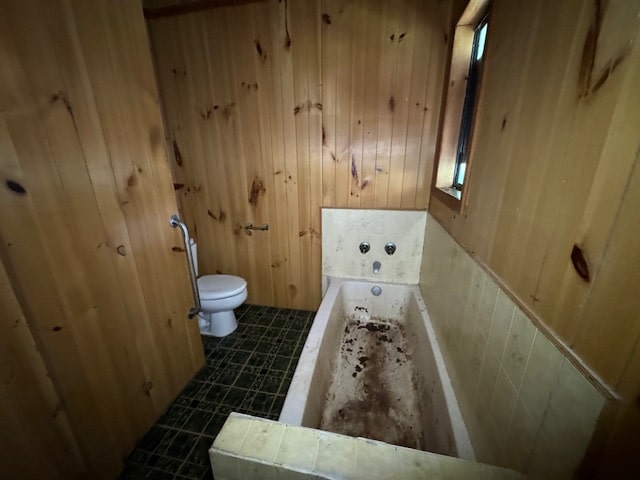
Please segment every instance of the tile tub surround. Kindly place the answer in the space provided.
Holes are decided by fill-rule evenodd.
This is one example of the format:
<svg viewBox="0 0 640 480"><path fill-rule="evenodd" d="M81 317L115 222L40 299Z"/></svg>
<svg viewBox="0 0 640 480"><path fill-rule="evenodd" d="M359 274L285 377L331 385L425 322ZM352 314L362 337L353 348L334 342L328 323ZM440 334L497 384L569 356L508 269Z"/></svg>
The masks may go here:
<svg viewBox="0 0 640 480"><path fill-rule="evenodd" d="M231 411L241 412L273 419L278 417L302 348L313 320L313 312L245 305L235 310L239 323L238 329L226 338L202 336L206 358L206 365L190 382L166 412L146 434L128 458L121 479L212 479L211 466L207 452Z"/></svg>
<svg viewBox="0 0 640 480"><path fill-rule="evenodd" d="M229 417L209 452L216 480L246 480L261 479L278 480L301 479L365 479L373 480L392 479L414 480L429 478L448 480L488 479L495 480L517 480L525 478L520 474L510 470L446 456L391 445L362 438L356 438L299 426L288 425L264 419L233 413Z"/></svg>
<svg viewBox="0 0 640 480"><path fill-rule="evenodd" d="M606 398L580 373L511 300L486 271L457 244L454 239L430 216L427 221L420 285L433 322L440 336L447 366L479 461L507 467L526 473L529 478L570 478L583 457Z"/></svg>
<svg viewBox="0 0 640 480"><path fill-rule="evenodd" d="M322 208L322 277L338 277L407 284L417 284L419 280L420 263L423 247L426 211L340 209ZM392 241L398 247L393 255L386 254L383 246ZM362 254L358 247L362 241L368 242L371 247L368 253ZM373 261L382 262L378 275L373 273Z"/></svg>

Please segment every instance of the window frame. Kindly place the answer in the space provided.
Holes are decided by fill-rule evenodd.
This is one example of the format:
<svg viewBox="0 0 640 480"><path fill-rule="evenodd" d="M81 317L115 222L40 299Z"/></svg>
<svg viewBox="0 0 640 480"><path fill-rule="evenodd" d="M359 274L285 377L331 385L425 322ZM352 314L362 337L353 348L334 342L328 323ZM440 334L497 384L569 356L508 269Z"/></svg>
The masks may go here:
<svg viewBox="0 0 640 480"><path fill-rule="evenodd" d="M482 97L482 86L486 61L491 19L488 0L470 0L455 27L455 31L449 57L446 90L441 111L439 134L431 190L432 195L453 210L461 212L467 200L469 174L472 166L474 139L474 133L478 126L476 120L481 109ZM485 24L487 25L483 56L476 62L472 61L477 54L477 35ZM479 66L473 98L469 100L467 96L469 85L470 72L474 65ZM465 176L462 184L456 182L461 162L465 164ZM464 161L459 161L461 153ZM462 131L466 126L467 132Z"/></svg>
<svg viewBox="0 0 640 480"><path fill-rule="evenodd" d="M456 154L454 174L451 187L462 192L466 175L466 165L468 162L472 136L474 128L475 114L478 103L479 89L483 71L485 51L480 59L477 58L480 33L486 25L488 31L488 15L485 15L475 27L466 85ZM459 182L459 176L461 164L465 164L465 171L461 182ZM486 51L486 33L482 49Z"/></svg>

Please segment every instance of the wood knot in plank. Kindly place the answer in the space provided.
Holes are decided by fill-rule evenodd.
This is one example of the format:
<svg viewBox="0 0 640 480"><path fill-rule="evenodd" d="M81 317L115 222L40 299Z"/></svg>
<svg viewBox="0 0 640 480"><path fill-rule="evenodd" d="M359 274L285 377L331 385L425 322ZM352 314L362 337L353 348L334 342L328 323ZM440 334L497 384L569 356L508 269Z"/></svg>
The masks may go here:
<svg viewBox="0 0 640 480"><path fill-rule="evenodd" d="M127 254L126 249L124 245L119 245L116 249L118 254L122 256L126 256Z"/></svg>
<svg viewBox="0 0 640 480"><path fill-rule="evenodd" d="M150 393L153 387L153 383L150 381L148 381L143 384L142 389L145 394L146 395L150 397L151 395Z"/></svg>
<svg viewBox="0 0 640 480"><path fill-rule="evenodd" d="M355 160L355 156L352 155L351 162L351 175L356 183L356 184L359 183L359 176Z"/></svg>
<svg viewBox="0 0 640 480"><path fill-rule="evenodd" d="M288 0L284 0L284 16L285 36L284 47L286 51L289 51L291 46L291 38L288 26Z"/></svg>
<svg viewBox="0 0 640 480"><path fill-rule="evenodd" d="M264 194L266 191L262 180L256 177L253 181L251 186L249 199L249 203L254 206L257 205L260 194Z"/></svg>
<svg viewBox="0 0 640 480"><path fill-rule="evenodd" d="M26 193L26 189L19 183L13 180L6 180L5 183L6 187L13 192L19 195L25 195Z"/></svg>
<svg viewBox="0 0 640 480"><path fill-rule="evenodd" d="M608 42L600 42L601 33L605 14L608 3L602 0L594 0L594 4L590 26L584 40L578 76L578 98L586 98L594 94L602 87L625 58L629 52L629 44L625 45L617 55L612 56L598 72L596 72L596 60L599 47Z"/></svg>
<svg viewBox="0 0 640 480"><path fill-rule="evenodd" d="M178 166L182 167L183 165L183 158L177 142L174 138L172 145L173 147L174 158Z"/></svg>
<svg viewBox="0 0 640 480"><path fill-rule="evenodd" d="M262 62L265 62L267 59L267 54L264 50L259 40L254 40L255 44L256 50Z"/></svg>
<svg viewBox="0 0 640 480"><path fill-rule="evenodd" d="M582 279L588 282L590 281L590 271L588 262L585 254L581 248L576 244L573 247L571 254L571 260L575 270Z"/></svg>
<svg viewBox="0 0 640 480"><path fill-rule="evenodd" d="M277 260L273 263L271 265L272 268L278 268L282 265L288 261L288 260L285 256L285 258L281 260Z"/></svg>
<svg viewBox="0 0 640 480"><path fill-rule="evenodd" d="M219 210L217 216L213 211L209 210L207 210L207 214L212 218L220 223L224 223L226 219L226 213L220 209Z"/></svg>
<svg viewBox="0 0 640 480"><path fill-rule="evenodd" d="M50 100L51 103L55 103L59 101L61 101L64 105L69 114L73 116L73 112L70 101L67 95L64 91L61 90L51 95Z"/></svg>

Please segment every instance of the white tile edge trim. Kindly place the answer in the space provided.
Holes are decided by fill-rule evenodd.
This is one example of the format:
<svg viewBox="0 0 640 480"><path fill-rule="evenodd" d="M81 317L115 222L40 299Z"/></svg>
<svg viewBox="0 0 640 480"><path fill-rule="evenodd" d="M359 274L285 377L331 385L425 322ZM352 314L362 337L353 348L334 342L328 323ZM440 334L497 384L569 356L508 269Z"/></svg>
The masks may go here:
<svg viewBox="0 0 640 480"><path fill-rule="evenodd" d="M421 292L419 286L411 286L424 320L424 324L436 363L438 374L443 390L446 401L446 405L451 423L458 456L460 458L476 461L474 449L458 402L456 396L451 379L447 370L443 354L440 347L437 335L430 318Z"/></svg>
<svg viewBox="0 0 640 480"><path fill-rule="evenodd" d="M487 471L481 472L481 469L489 469L495 473L502 472L506 478L525 478L522 474L508 468L480 463L472 460L454 457L391 445L380 441L359 437L351 437L339 434L309 428L297 425L286 425L286 428L300 429L316 431L320 435L327 437L338 437L357 444L362 443L375 444L391 452L401 450L410 451L422 456L435 464L446 465L440 462L459 462L463 465L467 465L466 473L470 473L468 469L479 468L478 473L483 479ZM320 471L315 468L311 469L297 465L266 460L244 454L231 450L216 447L216 440L208 451L213 469L213 456L217 454L245 461L282 469L312 476L316 478L337 479L345 478L341 475L334 475ZM276 421L234 412L231 412L225 423L238 420L251 422L256 421L270 425L281 423ZM448 475L445 477L451 480L461 477ZM224 436L224 425L220 433Z"/></svg>

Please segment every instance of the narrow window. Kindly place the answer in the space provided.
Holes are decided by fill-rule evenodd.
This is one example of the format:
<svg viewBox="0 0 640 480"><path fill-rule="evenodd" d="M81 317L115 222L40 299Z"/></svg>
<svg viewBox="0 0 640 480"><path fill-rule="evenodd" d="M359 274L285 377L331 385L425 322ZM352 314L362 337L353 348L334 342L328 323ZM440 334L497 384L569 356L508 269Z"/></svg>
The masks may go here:
<svg viewBox="0 0 640 480"><path fill-rule="evenodd" d="M481 76L487 31L488 27L488 19L486 16L478 25L475 29L473 40L472 52L470 60L460 128L456 156L456 161L452 186L457 190L461 191L464 182L469 151L478 86Z"/></svg>
<svg viewBox="0 0 640 480"><path fill-rule="evenodd" d="M481 93L481 80L487 59L487 43L490 18L488 0L469 0L454 29L450 55L449 76L443 97L441 127L439 133L431 192L434 197L452 210L462 212L468 193L465 187L469 180L473 161L472 147L474 130L478 128L477 122Z"/></svg>

